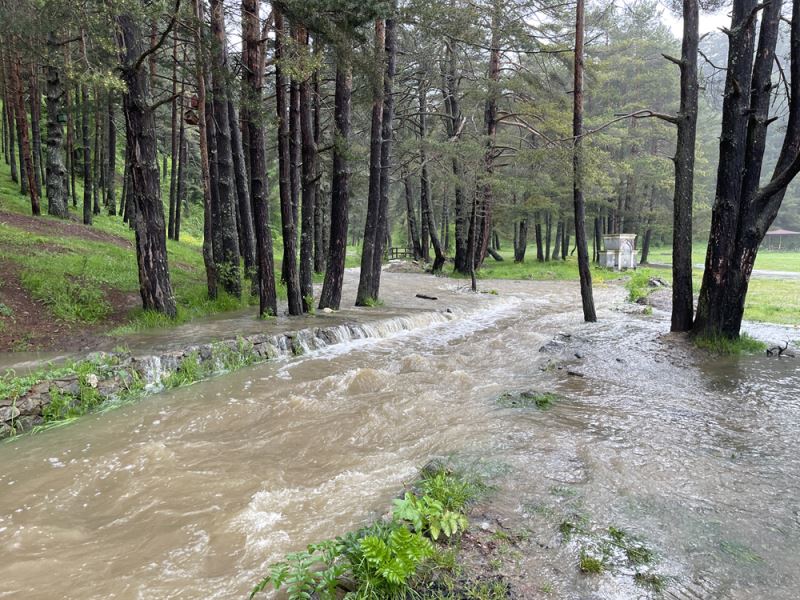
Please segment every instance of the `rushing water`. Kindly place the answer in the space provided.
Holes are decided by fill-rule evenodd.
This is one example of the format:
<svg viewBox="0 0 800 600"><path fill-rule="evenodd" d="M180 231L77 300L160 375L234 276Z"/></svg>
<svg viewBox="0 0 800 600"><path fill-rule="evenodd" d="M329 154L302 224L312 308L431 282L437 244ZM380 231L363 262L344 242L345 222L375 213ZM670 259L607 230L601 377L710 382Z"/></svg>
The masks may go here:
<svg viewBox="0 0 800 600"><path fill-rule="evenodd" d="M667 327L664 315L632 315L618 286L598 287L599 324L582 325L576 284L492 281L499 294L470 295L451 281L416 275L385 274L386 308L350 312L376 321L372 339L354 340L310 355L264 364L168 393L55 430L0 445L0 598L242 598L271 561L312 541L342 533L386 509L390 500L431 456L450 453L491 458L509 469L498 502L546 539L552 526L536 520L532 506L554 501L553 490L566 490L599 525L619 524L652 543L672 580L665 594L673 598L795 599L800 588L800 359L700 357L678 339L662 336ZM527 558L529 577L554 582L559 598L635 598L643 593L610 576L587 580L563 563L569 548L553 551L546 545ZM501 391L526 389L555 390L567 398L546 412L499 409L493 400ZM558 358L572 357L563 369L547 368L554 355L537 350L561 332L571 333ZM781 339L800 332L763 328L755 333ZM434 302L412 298L417 290L440 297ZM410 316L398 326L398 309L408 306ZM195 326L180 335L197 338L203 331ZM218 324L219 330L239 330L231 322Z"/></svg>

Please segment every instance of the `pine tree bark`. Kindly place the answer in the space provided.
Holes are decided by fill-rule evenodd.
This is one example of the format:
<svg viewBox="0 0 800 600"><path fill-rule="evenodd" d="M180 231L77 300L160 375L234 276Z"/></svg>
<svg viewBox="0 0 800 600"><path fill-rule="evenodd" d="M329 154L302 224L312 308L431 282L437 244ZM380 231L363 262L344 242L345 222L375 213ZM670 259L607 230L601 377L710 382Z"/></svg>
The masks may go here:
<svg viewBox="0 0 800 600"><path fill-rule="evenodd" d="M389 217L389 197L393 140L393 130L395 107L393 92L396 67L397 45L397 22L395 16L391 16L386 19L385 28L385 41L384 54L386 58L386 64L383 76L383 94L382 137L380 181L380 202L378 214L378 228L373 256L372 297L379 297L383 259L390 236ZM395 10L397 6L393 4L391 9Z"/></svg>
<svg viewBox="0 0 800 600"><path fill-rule="evenodd" d="M166 235L158 174L154 111L151 106L150 87L146 71L142 68L141 60L146 48L134 15L125 12L116 17L118 31L117 35L121 58L122 78L126 88L123 98L126 121L126 135L129 153L132 201L136 208L136 243L140 290L144 309L157 311L171 317L176 316L176 304L169 275L166 242Z"/></svg>
<svg viewBox="0 0 800 600"><path fill-rule="evenodd" d="M403 175L404 190L407 212L407 218L409 234L409 242L413 250L413 256L416 261L422 259L422 250L417 225L414 197L413 196L413 188L410 177L406 172Z"/></svg>
<svg viewBox="0 0 800 600"><path fill-rule="evenodd" d="M373 283L374 271L373 266L380 208L381 180L382 127L384 90L383 82L385 43L385 22L378 18L375 22L373 56L373 67L370 79L372 86L372 99L368 196L359 282L355 304L359 306L366 306L378 299L373 294L375 287Z"/></svg>
<svg viewBox="0 0 800 600"><path fill-rule="evenodd" d="M83 150L83 155L82 160L84 184L83 203L83 224L92 225L92 190L93 186L92 179L90 136L89 101L89 96L87 86L81 83L81 139Z"/></svg>
<svg viewBox="0 0 800 600"><path fill-rule="evenodd" d="M20 64L18 58L13 58L11 66L11 83L14 100L16 121L18 133L20 157L20 180L26 182L26 189L24 193L30 195L32 212L33 215L40 215L41 211L38 191L34 177L34 168L29 138L26 111L20 79Z"/></svg>
<svg viewBox="0 0 800 600"><path fill-rule="evenodd" d="M16 154L17 150L16 145L16 119L15 100L11 88L10 82L11 78L9 73L7 82L4 107L8 124L9 152L10 175L13 182L19 184L20 180ZM8 72L12 69L9 64Z"/></svg>
<svg viewBox="0 0 800 600"><path fill-rule="evenodd" d="M228 113L228 74L225 27L222 0L211 0L211 25L214 44L212 48L213 116L215 127L213 132L216 142L217 189L219 205L221 253L218 257L215 247L215 260L217 264L217 276L224 290L233 297L239 298L241 294L240 259L238 233L236 223L236 205L231 138L231 128Z"/></svg>
<svg viewBox="0 0 800 600"><path fill-rule="evenodd" d="M243 118L248 131L250 175L250 186L256 243L256 253L258 269L259 314L263 316L277 315L277 298L275 282L273 247L267 191L267 168L265 150L264 129L261 116L256 109L262 104L263 70L260 66L263 52L263 44L260 40L260 0L243 0L242 5L246 64L243 71L244 77L245 104L248 108Z"/></svg>
<svg viewBox="0 0 800 600"><path fill-rule="evenodd" d="M421 168L420 183L420 195L421 217L431 244L434 250L434 261L432 267L432 273L440 272L446 260L437 232L432 204L427 159L427 87L426 82L420 81L419 98L419 108L420 138L421 142L420 151ZM425 246L423 246L423 255L425 252Z"/></svg>
<svg viewBox="0 0 800 600"><path fill-rule="evenodd" d="M38 73L38 66L34 64L31 68L28 91L29 91L30 117L31 122L32 154L34 181L38 197L41 198L42 192L43 171L41 143L41 131L40 127L41 115L41 95L39 90Z"/></svg>
<svg viewBox="0 0 800 600"><path fill-rule="evenodd" d="M171 125L170 129L171 155L170 183L169 194L169 206L167 235L169 239L175 239L175 220L177 188L177 167L179 148L178 116L177 77L178 53L178 35L174 31L173 35L172 56L172 91L171 112Z"/></svg>
<svg viewBox="0 0 800 600"><path fill-rule="evenodd" d="M64 162L64 133L59 117L63 112L63 103L65 91L59 67L54 63L58 49L58 42L53 32L47 36L48 58L48 64L46 68L47 152L46 189L48 204L48 214L63 218L68 218L68 196L66 186L66 170Z"/></svg>
<svg viewBox="0 0 800 600"><path fill-rule="evenodd" d="M283 242L283 254L282 275L287 289L288 309L290 315L299 315L303 312L296 252L297 237L295 224L294 205L292 198L292 171L290 147L289 103L288 82L280 63L285 58L286 36L286 29L282 13L277 5L273 3L273 15L275 27L276 91L276 103L278 123L278 143L279 189Z"/></svg>
<svg viewBox="0 0 800 600"><path fill-rule="evenodd" d="M576 239L580 280L581 296L584 318L585 322L595 322L597 319L593 300L592 283L585 226L585 212L583 192L583 160L582 151L583 115L584 35L585 30L584 17L584 0L577 0L576 13L576 30L574 72L573 106L573 196ZM568 240L568 235L565 227L562 239ZM564 259L567 252L562 252Z"/></svg>
<svg viewBox="0 0 800 600"><path fill-rule="evenodd" d="M317 171L315 175L314 235L314 273L323 273L326 265L325 224L325 200L322 196L320 179L319 164L317 162ZM313 109L313 139L315 147L319 147L321 136L319 68L313 72L312 81ZM321 52L321 43L315 36L314 43L314 56L318 59Z"/></svg>
<svg viewBox="0 0 800 600"><path fill-rule="evenodd" d="M101 212L100 192L102 167L103 159L102 155L101 126L102 121L100 107L101 105L99 91L95 85L94 92L94 145L92 169L93 170L92 181L93 215L99 215Z"/></svg>
<svg viewBox="0 0 800 600"><path fill-rule="evenodd" d="M231 132L231 140L238 206L240 237L241 247L246 276L252 279L256 270L256 261L255 238L252 208L249 187L249 183L241 131L239 127L239 116L233 101L228 99L228 109Z"/></svg>
<svg viewBox="0 0 800 600"><path fill-rule="evenodd" d="M349 154L351 119L352 72L348 49L339 49L337 54L334 119L334 142L331 193L330 226L330 238L327 268L319 304L319 309L330 308L336 310L340 307L346 254L349 210L349 193L350 175Z"/></svg>
<svg viewBox="0 0 800 600"><path fill-rule="evenodd" d="M214 229L219 222L214 220L211 171L211 158L208 143L210 136L208 130L207 99L206 88L207 74L205 69L204 51L204 0L193 0L195 55L196 81L198 98L198 114L200 157L200 166L203 188L204 228L202 251L206 273L207 291L209 299L215 299L218 294L216 263L214 259Z"/></svg>
<svg viewBox="0 0 800 600"><path fill-rule="evenodd" d="M317 148L314 136L314 122L312 108L312 95L310 78L306 77L299 84L299 101L302 150L302 195L301 218L300 267L300 286L304 312L310 312L314 306L313 277L314 267L315 219L317 199L316 195L317 189L316 183L317 169ZM306 30L298 27L297 34L299 44L308 47L308 36Z"/></svg>
<svg viewBox="0 0 800 600"><path fill-rule="evenodd" d="M116 162L117 130L115 120L115 103L113 95L109 92L108 99L108 130L107 151L108 157L107 168L107 172L105 180L107 189L106 196L107 194L108 212L109 216L114 216L117 214L116 199Z"/></svg>
<svg viewBox="0 0 800 600"><path fill-rule="evenodd" d="M758 6L749 0L735 0L732 13L732 25L729 35L729 48L717 184L706 263L693 333L708 337L738 338L749 281L759 246L778 212L788 185L800 171L800 1L793 2L790 39L791 70L789 101L789 117L781 151L771 178L765 185L760 186L773 86L771 77L780 20L781 0ZM763 9L755 61L755 11Z"/></svg>
<svg viewBox="0 0 800 600"><path fill-rule="evenodd" d="M681 92L680 108L677 118L677 141L675 159L675 180L673 206L673 229L672 270L673 274L671 331L678 332L689 331L692 327L694 314L692 276L692 216L697 115L698 111L698 73L697 68L699 37L699 0L683 0L683 38L680 64ZM647 262L652 230L648 227L643 245L642 264Z"/></svg>

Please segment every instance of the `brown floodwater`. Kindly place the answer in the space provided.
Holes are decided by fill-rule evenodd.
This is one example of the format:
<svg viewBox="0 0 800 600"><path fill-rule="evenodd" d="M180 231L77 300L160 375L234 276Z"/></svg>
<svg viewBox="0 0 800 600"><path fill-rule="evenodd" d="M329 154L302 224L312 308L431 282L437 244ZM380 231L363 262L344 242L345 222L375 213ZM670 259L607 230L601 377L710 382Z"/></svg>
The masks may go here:
<svg viewBox="0 0 800 600"><path fill-rule="evenodd" d="M270 562L313 541L334 536L385 512L391 499L430 457L452 454L491 461L504 467L499 501L531 528L551 528L534 508L568 497L598 526L618 525L648 541L659 557L660 570L669 576L667 598L796 599L800 584L800 359L713 357L693 352L682 340L664 336L669 324L665 314L642 315L624 301L625 291L617 284L596 287L600 323L582 324L577 284L558 282L480 282L499 293L472 295L457 281L420 275L384 274L385 307L348 311L330 318L364 318L370 335L303 356L261 364L82 420L70 425L0 445L0 598L139 599L244 598ZM613 574L589 579L577 575L566 545L526 557L530 577L552 583L559 598L638 598L646 593ZM259 326L250 313L188 326L164 338L135 338L138 346L201 339L205 332L250 333ZM500 409L494 399L505 390L553 390L566 398L547 411ZM752 326L753 334L776 341L800 338L798 329ZM572 335L554 354L538 349L563 332ZM348 271L346 303L351 304L356 275ZM417 291L440 297L436 302L413 298ZM547 368L555 359L568 366Z"/></svg>

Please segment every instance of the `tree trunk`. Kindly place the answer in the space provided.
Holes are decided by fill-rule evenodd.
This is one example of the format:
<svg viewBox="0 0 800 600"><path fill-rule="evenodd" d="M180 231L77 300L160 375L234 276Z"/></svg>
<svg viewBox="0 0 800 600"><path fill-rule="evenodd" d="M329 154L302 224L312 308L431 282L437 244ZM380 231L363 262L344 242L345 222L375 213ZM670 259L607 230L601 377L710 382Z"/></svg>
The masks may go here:
<svg viewBox="0 0 800 600"><path fill-rule="evenodd" d="M214 248L219 280L224 290L232 296L238 299L241 295L240 260L238 236L236 221L236 206L231 139L231 127L228 115L228 75L225 26L222 0L211 0L211 25L214 42L212 49L212 58L213 104L217 158L217 189L218 193L221 239L221 252L219 256Z"/></svg>
<svg viewBox="0 0 800 600"><path fill-rule="evenodd" d="M755 31L755 0L735 0L733 7L732 27L729 36L729 52L717 184L706 263L693 332L704 336L734 338L739 335L748 285L758 248L781 205L787 186L800 170L800 2L793 2L790 46L791 64L789 118L782 148L771 181L759 188L763 163L773 86L771 77L780 20L781 2L777 0L764 6L754 63Z"/></svg>
<svg viewBox="0 0 800 600"><path fill-rule="evenodd" d="M372 96L368 197L359 282L355 306L366 306L378 299L372 295L374 291L373 278L375 273L373 265L381 200L381 176L382 128L384 89L382 81L385 46L385 26L382 18L375 21L373 70L371 74Z"/></svg>
<svg viewBox="0 0 800 600"><path fill-rule="evenodd" d="M500 29L501 5L500 0L494 0L492 20L492 32L491 47L489 51L489 67L487 83L488 87L484 116L484 123L486 139L486 149L484 155L483 173L479 180L479 190L476 194L476 199L478 203L476 225L476 267L483 263L489 246L489 240L493 226L493 205L494 201L492 185L492 181L494 170L495 141L497 126L497 103L499 94L500 66Z"/></svg>
<svg viewBox="0 0 800 600"><path fill-rule="evenodd" d="M591 274L589 261L587 240L585 230L585 213L583 193L583 162L582 151L583 119L584 21L584 0L577 0L576 15L576 28L573 100L573 193L575 220L576 243L578 255L578 265L580 278L581 296L585 322L593 322L597 320L593 299ZM564 238L568 239L565 228Z"/></svg>
<svg viewBox="0 0 800 600"><path fill-rule="evenodd" d="M140 290L144 309L157 311L171 317L176 316L176 305L169 274L166 244L166 235L158 174L154 111L151 106L151 96L147 74L139 62L145 50L142 37L135 18L132 14L124 13L117 16L118 39L122 61L122 78L126 86L124 97L124 106L126 117L126 132L128 147L136 149L129 153L132 200L136 208L136 243Z"/></svg>
<svg viewBox="0 0 800 600"><path fill-rule="evenodd" d="M39 89L37 65L32 65L29 82L29 93L30 115L31 120L32 156L34 179L37 195L40 199L42 194L42 169L41 132L40 128L41 112L41 95Z"/></svg>
<svg viewBox="0 0 800 600"><path fill-rule="evenodd" d="M260 106L262 101L263 71L260 67L263 45L260 39L260 0L243 0L242 5L246 63L243 71L245 96L244 106L251 107L242 117L248 129L250 177L250 190L252 201L258 270L259 312L262 316L277 315L277 299L275 283L273 247L267 189L267 168L265 152L264 127L256 107Z"/></svg>
<svg viewBox="0 0 800 600"><path fill-rule="evenodd" d="M379 297L382 264L387 245L391 245L390 241L390 231L388 215L389 209L389 194L392 158L392 144L394 116L395 110L393 90L396 67L397 43L396 37L397 23L394 15L386 18L385 31L385 43L384 52L386 59L386 65L383 80L382 146L381 150L380 189L380 202L378 214L378 228L373 256L373 284L372 297ZM396 6L392 3L392 11L396 10Z"/></svg>
<svg viewBox="0 0 800 600"><path fill-rule="evenodd" d="M116 200L116 158L117 132L114 111L114 100L113 95L109 92L108 99L108 130L107 151L108 155L107 172L105 180L107 189L108 215L114 217L117 213Z"/></svg>
<svg viewBox="0 0 800 600"><path fill-rule="evenodd" d="M16 119L15 98L10 84L11 76L9 72L6 93L5 111L8 124L9 150L9 159L11 179L15 183L19 184L20 180L16 154L17 150L16 145ZM9 71L13 69L9 61Z"/></svg>
<svg viewBox="0 0 800 600"><path fill-rule="evenodd" d="M303 312L310 312L314 306L313 299L314 295L313 286L315 227L316 203L317 150L314 132L314 122L312 110L312 100L311 81L307 76L299 84L299 99L300 121L302 152L302 193L300 259L300 291L303 301ZM308 48L308 35L305 29L299 27L297 31L298 42Z"/></svg>
<svg viewBox="0 0 800 600"><path fill-rule="evenodd" d="M561 249L561 260L566 262L569 252L570 239L569 228L569 222L566 217L563 222L562 228Z"/></svg>
<svg viewBox="0 0 800 600"><path fill-rule="evenodd" d="M65 92L60 69L54 64L55 56L58 51L58 44L55 34L51 32L47 36L48 56L49 63L46 69L47 151L46 187L48 205L48 214L63 218L68 218L68 196L66 186L66 169L64 163L64 147L63 128L59 120L59 116L63 110L62 102Z"/></svg>
<svg viewBox="0 0 800 600"><path fill-rule="evenodd" d="M337 59L336 71L334 133L336 141L333 151L333 159L331 193L329 258L319 305L320 309L327 308L338 309L340 305L346 253L349 203L349 181L350 177L349 156L349 145L351 118L352 75L349 52L340 49Z"/></svg>
<svg viewBox="0 0 800 600"><path fill-rule="evenodd" d="M88 225L92 225L92 188L93 186L92 179L90 139L89 114L89 96L87 86L81 83L81 134L83 150L83 155L82 159L83 165L84 190L83 197L83 222Z"/></svg>
<svg viewBox="0 0 800 600"><path fill-rule="evenodd" d="M11 70L11 78L12 92L15 102L15 113L18 132L20 157L20 179L26 182L26 193L30 195L32 212L33 215L40 215L41 213L38 191L34 178L34 169L29 138L26 111L20 79L20 68L19 59L12 59Z"/></svg>
<svg viewBox="0 0 800 600"><path fill-rule="evenodd" d="M421 217L424 225L423 234L427 228L427 233L434 250L434 261L432 267L432 273L440 272L446 260L437 233L431 198L427 159L427 82L420 81L419 98L420 115L419 115L421 147L420 152L421 165L420 192ZM423 256L426 251L425 245L423 245Z"/></svg>
<svg viewBox="0 0 800 600"><path fill-rule="evenodd" d="M193 0L193 7L195 26L195 57L196 79L198 98L198 114L200 157L200 167L203 185L204 229L202 251L206 272L207 290L209 299L215 299L218 294L216 264L214 260L214 229L218 222L213 220L213 205L210 150L208 144L209 139L208 124L206 89L207 74L205 68L203 23L204 19L204 0Z"/></svg>
<svg viewBox="0 0 800 600"><path fill-rule="evenodd" d="M101 103L98 89L95 85L94 92L94 145L92 169L93 169L92 180L93 215L97 215L101 214L100 189L103 157L102 156L101 128L100 107Z"/></svg>
<svg viewBox="0 0 800 600"><path fill-rule="evenodd" d="M280 62L285 59L286 36L283 16L277 4L273 4L273 14L275 26L276 94L276 103L278 123L278 142L279 188L283 241L283 257L282 272L287 291L289 315L299 315L303 314L302 298L300 289L296 247L297 239L292 192L292 172L290 145L290 110L288 94L288 82Z"/></svg>
<svg viewBox="0 0 800 600"><path fill-rule="evenodd" d="M564 227L564 223L560 220L557 221L556 231L553 249L551 257L551 260L558 260L561 252L562 247L562 243L561 241Z"/></svg>
<svg viewBox="0 0 800 600"><path fill-rule="evenodd" d="M292 76L288 82L289 94L289 150L290 184L293 221L296 235L300 228L300 206L301 178L301 137L299 91L298 81ZM295 29L292 25L289 31L294 35Z"/></svg>
<svg viewBox="0 0 800 600"><path fill-rule="evenodd" d="M176 206L175 215L174 240L179 242L182 217L182 208L187 200L187 188L186 183L187 173L188 141L186 137L184 118L184 101L182 92L181 97L179 140L178 175ZM185 85L182 81L182 90Z"/></svg>
<svg viewBox="0 0 800 600"><path fill-rule="evenodd" d="M524 262L527 246L528 219L522 219L519 223L516 229L516 235L514 251L514 263L522 263Z"/></svg>
<svg viewBox="0 0 800 600"><path fill-rule="evenodd" d="M540 216L537 212L535 226L535 236L537 251L537 262L544 262L545 260L543 243L542 236L542 228Z"/></svg>
<svg viewBox="0 0 800 600"><path fill-rule="evenodd" d="M240 241L246 276L251 280L256 269L256 260L255 239L252 208L248 182L248 176L241 132L239 124L239 116L233 101L229 99L227 103L231 134L231 145L235 177L237 202L239 219Z"/></svg>
<svg viewBox="0 0 800 600"><path fill-rule="evenodd" d="M178 87L177 76L178 54L178 37L177 32L173 32L172 59L172 89L171 114L170 139L171 145L171 158L168 224L168 239L175 239L175 223L177 188L177 166L179 149L178 114L178 99L177 95Z"/></svg>
<svg viewBox="0 0 800 600"><path fill-rule="evenodd" d="M319 163L315 175L314 236L314 272L320 274L324 272L326 263L325 206L325 200L321 193ZM313 107L313 137L315 149L319 147L321 136L321 129L319 69L315 69L312 77ZM314 42L314 55L317 59L321 52L321 42L316 36Z"/></svg>
<svg viewBox="0 0 800 600"><path fill-rule="evenodd" d="M415 207L414 206L413 190L410 175L404 174L403 178L407 212L407 216L409 235L409 242L413 250L413 255L415 260L420 260L422 257L422 250L418 232Z"/></svg>

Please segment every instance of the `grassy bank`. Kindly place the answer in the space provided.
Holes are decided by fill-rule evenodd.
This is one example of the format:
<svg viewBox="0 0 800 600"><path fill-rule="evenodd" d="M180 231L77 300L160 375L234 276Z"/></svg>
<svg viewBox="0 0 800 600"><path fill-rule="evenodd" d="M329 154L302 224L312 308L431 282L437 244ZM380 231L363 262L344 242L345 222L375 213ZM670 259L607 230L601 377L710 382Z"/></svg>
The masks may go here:
<svg viewBox="0 0 800 600"><path fill-rule="evenodd" d="M760 270L775 271L800 272L800 251L781 251L761 249L756 257L755 269ZM649 259L650 263L672 264L672 249L668 245L651 249ZM707 246L706 242L694 242L692 253L692 264L698 266L704 264Z"/></svg>
<svg viewBox="0 0 800 600"><path fill-rule="evenodd" d="M0 305L0 331L14 328L14 339L5 343L8 350L26 350L47 349L50 344L36 330L39 323L58 322L61 335L72 329L121 334L148 328L171 326L210 314L242 308L257 302L249 293L249 284L242 285L245 293L240 300L222 293L213 301L207 298L205 272L202 254L202 215L196 206L184 219L180 242L167 240L170 273L179 313L174 321L141 309L134 233L119 216L109 217L105 211L93 217L93 224L90 228L81 224L81 201L76 209L70 205L71 219L66 221L47 216L31 217L29 198L19 193L18 186L11 181L8 165L0 164L0 209L8 214L0 220L0 282L5 290L17 287L25 293L16 295L17 313L7 300ZM54 345L70 349L69 340L62 339ZM22 313L34 313L23 324ZM279 295L286 295L283 286L278 285ZM78 196L82 196L82 184L78 181ZM46 212L46 199L42 199L42 211Z"/></svg>
<svg viewBox="0 0 800 600"><path fill-rule="evenodd" d="M745 306L745 320L794 325L800 324L800 280L786 280L756 277L751 280ZM558 280L578 280L577 258L569 257L566 261L536 262L534 249L532 259L530 248L524 263L514 263L512 252L500 252L505 261L499 262L489 257L477 274L479 279ZM646 285L649 277L657 277L671 283L672 277L671 270L663 268L641 267L633 273L616 273L593 265L592 270L593 283L601 283L623 277L631 277L627 285L630 299L634 301L652 290ZM764 255L764 264L758 263L757 268L773 270L800 271L800 253L794 253L797 262L793 265L792 253L766 252L758 255L760 261ZM702 277L702 271L695 269L694 274L694 293L699 293ZM465 277L454 273L457 278ZM780 264L787 268L779 269Z"/></svg>

